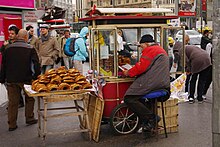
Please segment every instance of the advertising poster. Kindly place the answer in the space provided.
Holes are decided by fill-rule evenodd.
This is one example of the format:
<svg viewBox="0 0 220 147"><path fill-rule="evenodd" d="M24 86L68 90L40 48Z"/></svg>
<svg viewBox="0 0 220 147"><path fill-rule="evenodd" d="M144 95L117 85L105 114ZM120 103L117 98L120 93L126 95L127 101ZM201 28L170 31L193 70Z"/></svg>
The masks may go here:
<svg viewBox="0 0 220 147"><path fill-rule="evenodd" d="M8 7L19 8L23 8L34 9L35 7L35 0L1 0L0 5L0 7Z"/></svg>
<svg viewBox="0 0 220 147"><path fill-rule="evenodd" d="M178 0L178 14L180 17L183 16L190 16L195 17L196 15L196 0Z"/></svg>

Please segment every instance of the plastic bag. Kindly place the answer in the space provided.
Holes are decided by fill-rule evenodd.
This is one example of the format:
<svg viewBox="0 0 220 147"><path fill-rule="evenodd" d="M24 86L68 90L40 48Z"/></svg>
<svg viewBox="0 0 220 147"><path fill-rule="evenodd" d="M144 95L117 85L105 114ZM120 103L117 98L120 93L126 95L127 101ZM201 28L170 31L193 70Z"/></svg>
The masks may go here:
<svg viewBox="0 0 220 147"><path fill-rule="evenodd" d="M5 106L8 102L8 95L7 90L4 84L0 84L0 107L1 107Z"/></svg>

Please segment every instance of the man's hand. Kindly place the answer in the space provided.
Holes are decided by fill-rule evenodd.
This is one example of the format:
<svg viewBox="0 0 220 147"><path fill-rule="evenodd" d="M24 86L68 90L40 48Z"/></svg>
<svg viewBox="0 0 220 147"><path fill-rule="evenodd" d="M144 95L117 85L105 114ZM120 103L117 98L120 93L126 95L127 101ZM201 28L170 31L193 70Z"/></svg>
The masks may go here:
<svg viewBox="0 0 220 147"><path fill-rule="evenodd" d="M128 71L129 70L123 70L123 73L125 76L129 76Z"/></svg>
<svg viewBox="0 0 220 147"><path fill-rule="evenodd" d="M7 41L6 41L2 44L5 46L6 46L10 43Z"/></svg>

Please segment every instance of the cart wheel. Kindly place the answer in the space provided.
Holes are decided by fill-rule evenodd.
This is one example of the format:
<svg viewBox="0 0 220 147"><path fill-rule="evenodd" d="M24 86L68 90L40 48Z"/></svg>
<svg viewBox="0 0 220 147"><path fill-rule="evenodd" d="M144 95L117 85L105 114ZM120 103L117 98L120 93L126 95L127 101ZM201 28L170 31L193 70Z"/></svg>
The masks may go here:
<svg viewBox="0 0 220 147"><path fill-rule="evenodd" d="M114 132L114 133L119 134L123 134L123 135L131 133L136 132L139 127L139 122L140 124L139 118L136 114L129 109L125 103L121 104L120 104L116 107L113 110L110 117L110 125Z"/></svg>

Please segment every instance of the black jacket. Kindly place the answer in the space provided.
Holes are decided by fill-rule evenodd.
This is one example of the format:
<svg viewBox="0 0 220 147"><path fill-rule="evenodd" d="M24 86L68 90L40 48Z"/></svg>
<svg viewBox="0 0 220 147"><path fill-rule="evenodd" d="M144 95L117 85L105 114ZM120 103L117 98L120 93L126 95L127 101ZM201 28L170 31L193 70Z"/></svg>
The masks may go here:
<svg viewBox="0 0 220 147"><path fill-rule="evenodd" d="M201 48L205 50L206 50L206 46L207 44L212 42L211 39L210 39L206 36L203 35L201 39Z"/></svg>
<svg viewBox="0 0 220 147"><path fill-rule="evenodd" d="M12 44L8 45L3 53L2 66L0 80L1 83L7 82L8 83L30 83L32 79L36 79L37 77L40 73L40 68L39 59L35 49L34 48L34 47L28 44L22 40L17 40ZM33 66L33 70L32 72L32 68Z"/></svg>

